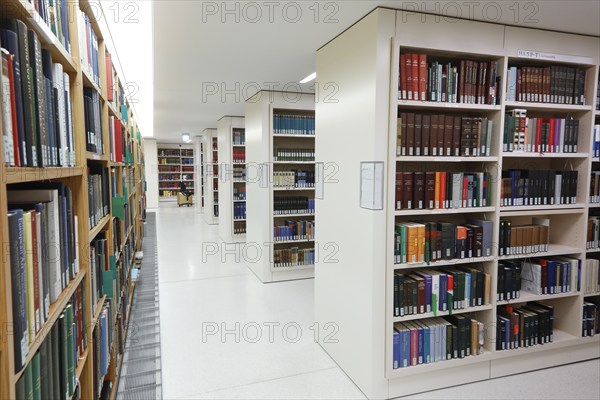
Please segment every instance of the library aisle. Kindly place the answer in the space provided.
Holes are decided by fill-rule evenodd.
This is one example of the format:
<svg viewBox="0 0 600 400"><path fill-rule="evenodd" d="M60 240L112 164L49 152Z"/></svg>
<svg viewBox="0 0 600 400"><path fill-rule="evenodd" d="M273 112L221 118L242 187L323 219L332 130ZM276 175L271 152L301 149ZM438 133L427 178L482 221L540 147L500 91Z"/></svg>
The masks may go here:
<svg viewBox="0 0 600 400"><path fill-rule="evenodd" d="M362 399L366 398L344 373L314 341L314 279L271 284L262 284L236 255L232 246L225 248L218 236L218 227L208 225L194 209L178 208L176 204L164 203L157 212L157 238L158 246L163 399ZM424 393L407 397L411 399L497 399L502 392L502 398L600 399L600 385L592 385L600 375L600 360L589 361ZM333 334L322 327L318 330L321 335ZM219 253L202 260L203 253ZM545 383L531 388L532 380Z"/></svg>

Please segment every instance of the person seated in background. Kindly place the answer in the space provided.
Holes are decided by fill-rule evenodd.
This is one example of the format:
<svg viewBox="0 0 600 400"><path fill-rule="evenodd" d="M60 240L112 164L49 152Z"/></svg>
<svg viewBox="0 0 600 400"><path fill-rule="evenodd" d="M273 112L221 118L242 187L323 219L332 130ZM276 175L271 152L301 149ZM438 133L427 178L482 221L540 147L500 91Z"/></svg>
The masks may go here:
<svg viewBox="0 0 600 400"><path fill-rule="evenodd" d="M193 194L189 191L188 191L184 182L179 182L179 186L180 192L181 193L186 196L186 201L189 201L191 196L193 196Z"/></svg>

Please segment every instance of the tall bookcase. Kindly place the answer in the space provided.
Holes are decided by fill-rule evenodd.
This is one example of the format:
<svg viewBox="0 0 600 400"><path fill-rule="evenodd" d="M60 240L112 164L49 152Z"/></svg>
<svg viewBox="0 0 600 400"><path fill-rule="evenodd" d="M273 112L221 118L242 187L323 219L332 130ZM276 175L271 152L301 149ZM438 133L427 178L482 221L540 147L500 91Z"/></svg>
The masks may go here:
<svg viewBox="0 0 600 400"><path fill-rule="evenodd" d="M585 277L585 249L592 139L600 43L596 38L462 20L451 20L379 7L317 51L317 74L320 82L335 82L337 90L333 100L317 102L317 161L335 164L335 173L325 177L323 199L317 201L318 237L320 243L335 243L338 250L333 257L321 257L317 260L315 286L316 320L323 327L335 328L335 341L320 337L320 344L369 398L388 398L593 358L600 357L599 337L582 337L582 307L585 296L581 290L549 295L535 295L522 291L520 299L496 300L499 263L506 260L551 256L570 256L581 260L581 278ZM394 324L399 322L425 324L434 316L448 315L447 311L394 317L394 273L455 271L464 266L473 266L490 275L489 303L452 311L483 323L483 354L393 369ZM451 63L460 67L460 60L498 63L498 103L481 104L399 99L401 66L401 54L427 54L427 62ZM469 219L489 220L493 223L490 256L403 264L395 264L396 224L412 222L445 221L461 224ZM489 155L397 155L398 138L405 140L399 119L404 113L485 118L493 124ZM493 179L489 179L490 204L480 208L424 209L396 210L396 174L400 172L441 171L488 172ZM552 65L580 68L586 76L584 105L507 101L508 74L512 66L548 67ZM516 109L525 109L531 118L573 118L579 120L578 151L570 153L504 151L505 115ZM513 169L544 169L577 171L576 198L572 204L501 207L502 173ZM552 343L508 350L496 350L496 323L500 308L506 303L518 306L530 301L541 301L554 307L554 337ZM535 216L550 220L548 252L498 256L500 220L511 220L513 224L530 224Z"/></svg>
<svg viewBox="0 0 600 400"><path fill-rule="evenodd" d="M193 138L194 144L194 151L197 156L195 164L195 176L194 174L195 182L195 187L200 188L195 194L199 197L195 202L195 208L198 213L202 213L204 209L205 184L204 167L204 145L202 139L203 138L199 135Z"/></svg>
<svg viewBox="0 0 600 400"><path fill-rule="evenodd" d="M246 101L247 206L247 242L260 247L260 256L255 260L247 260L247 265L263 283L310 278L314 277L315 240L313 235L315 187L309 181L314 181L315 164L313 155L315 146L314 121L315 98L313 94L260 91ZM285 238L274 239L275 227L297 224L303 226Z"/></svg>
<svg viewBox="0 0 600 400"><path fill-rule="evenodd" d="M246 191L245 136L244 117L223 116L217 123L218 149L218 157L220 170L220 186L218 194L220 207L219 212L219 236L227 243L244 242L246 230Z"/></svg>
<svg viewBox="0 0 600 400"><path fill-rule="evenodd" d="M177 194L179 190L179 185L182 181L190 192L195 193L194 149L190 146L177 145L173 144L158 144L158 174L159 196L160 200L176 200Z"/></svg>
<svg viewBox="0 0 600 400"><path fill-rule="evenodd" d="M204 218L208 225L215 225L219 223L219 175L218 142L217 129L214 128L204 129L202 136L203 160L202 166L204 179Z"/></svg>
<svg viewBox="0 0 600 400"><path fill-rule="evenodd" d="M0 162L3 178L0 187L0 242L14 244L9 233L8 210L16 207L7 201L13 192L32 189L47 190L61 184L70 189L72 196L71 215L76 216L78 223L73 225L74 274L48 308L48 313L24 353L23 367L16 366L12 329L5 331L6 337L0 344L0 398L16 398L40 388L43 397L51 395L46 391L51 369L58 380L58 369L43 363L44 351L51 347L51 332L69 316L77 303L83 311L75 322L85 330L85 346L80 349L68 349L69 334L60 344L71 357L60 358L67 364L68 398L78 393L78 398L115 398L124 344L127 336L128 318L134 286L131 271L135 263L135 252L140 250L144 234L142 221L145 215L145 196L144 159L141 136L103 36L89 3L85 0L69 3L62 11L63 24L59 32L45 23L51 15L26 1L8 0L2 4L3 18L17 18L41 41L41 48L50 51L52 61L68 75L70 98L60 95L71 108L71 120L66 119L73 132L73 141L70 151L74 159L73 166L37 168L6 166L4 142L0 143ZM11 246L2 249L3 269L0 281L0 324L5 327L16 325L17 318L13 313ZM93 270L90 257L93 241L106 238L105 269ZM100 202L100 193L96 192L90 177L98 171L103 171L105 178L101 193L104 197L102 215L96 214L92 224L90 208ZM48 252L54 243L40 241L38 248ZM33 112L33 119L39 121L52 115ZM45 271L52 260L41 257L41 270ZM98 297L92 294L99 282L104 283ZM93 127L88 120L92 109L95 114ZM106 364L100 374L99 364L103 359ZM23 202L35 203L37 199L24 198ZM0 112L0 126L4 135L4 126ZM63 44L68 33L70 46ZM23 293L29 290L21 285Z"/></svg>

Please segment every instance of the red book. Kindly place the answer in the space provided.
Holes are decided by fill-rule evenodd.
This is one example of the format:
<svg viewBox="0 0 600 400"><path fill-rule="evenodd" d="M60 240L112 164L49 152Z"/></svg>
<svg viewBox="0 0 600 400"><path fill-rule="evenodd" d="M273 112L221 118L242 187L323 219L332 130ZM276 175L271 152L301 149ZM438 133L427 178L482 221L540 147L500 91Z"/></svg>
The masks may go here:
<svg viewBox="0 0 600 400"><path fill-rule="evenodd" d="M536 118L536 123L535 144L535 152L542 152L542 139L543 119L541 118Z"/></svg>
<svg viewBox="0 0 600 400"><path fill-rule="evenodd" d="M548 152L554 152L554 134L556 127L556 119L554 118L549 118L550 128L548 136Z"/></svg>
<svg viewBox="0 0 600 400"><path fill-rule="evenodd" d="M403 209L403 195L404 191L403 178L403 173L401 172L396 172L396 191L395 198L396 204L394 209L399 210Z"/></svg>
<svg viewBox="0 0 600 400"><path fill-rule="evenodd" d="M406 55L401 53L400 58L400 80L399 78L400 99L405 100L407 99L407 95L406 90L407 86L407 82L406 59Z"/></svg>
<svg viewBox="0 0 600 400"><path fill-rule="evenodd" d="M452 294L452 296L447 295L447 309L452 311L453 307L454 289L454 277L452 274L448 273L447 275L446 273L447 279L447 292L448 294Z"/></svg>
<svg viewBox="0 0 600 400"><path fill-rule="evenodd" d="M419 54L411 54L411 63L412 69L411 73L412 77L412 89L413 95L412 93L413 100L419 100Z"/></svg>
<svg viewBox="0 0 600 400"><path fill-rule="evenodd" d="M427 99L427 54L419 54L419 92L421 101L426 101Z"/></svg>
<svg viewBox="0 0 600 400"><path fill-rule="evenodd" d="M443 170L440 174L440 202L441 208L445 209L449 208L446 202L447 178L447 173Z"/></svg>
<svg viewBox="0 0 600 400"><path fill-rule="evenodd" d="M425 204L425 208L430 209L434 209L435 201L436 177L436 172L426 172L426 176L425 181L426 179Z"/></svg>
<svg viewBox="0 0 600 400"><path fill-rule="evenodd" d="M406 99L409 100L413 100L413 86L412 80L413 82L412 65L412 55L410 54L406 54L405 57L405 66L406 74L405 72L406 80Z"/></svg>
<svg viewBox="0 0 600 400"><path fill-rule="evenodd" d="M466 71L466 64L465 60L461 60L460 62L459 77L459 95L458 102L461 103L465 103L465 77L467 72Z"/></svg>
<svg viewBox="0 0 600 400"><path fill-rule="evenodd" d="M462 190L462 199L461 206L462 208L466 208L467 207L468 193L468 177L464 176L463 175Z"/></svg>
<svg viewBox="0 0 600 400"><path fill-rule="evenodd" d="M410 365L413 366L418 365L418 330L414 328L410 328L410 356L411 360L410 361Z"/></svg>
<svg viewBox="0 0 600 400"><path fill-rule="evenodd" d="M516 100L520 102L524 101L523 94L523 68L518 68L517 71L517 75L516 96Z"/></svg>
<svg viewBox="0 0 600 400"><path fill-rule="evenodd" d="M123 162L123 158L122 133L122 128L121 121L115 117L114 122L114 128L115 144L114 142L115 158L116 162Z"/></svg>
<svg viewBox="0 0 600 400"><path fill-rule="evenodd" d="M18 137L17 113L14 83L13 56L12 54L11 54L7 54L8 67L9 87L12 115L12 130L13 140L14 156L15 166L21 166L20 157L20 145Z"/></svg>

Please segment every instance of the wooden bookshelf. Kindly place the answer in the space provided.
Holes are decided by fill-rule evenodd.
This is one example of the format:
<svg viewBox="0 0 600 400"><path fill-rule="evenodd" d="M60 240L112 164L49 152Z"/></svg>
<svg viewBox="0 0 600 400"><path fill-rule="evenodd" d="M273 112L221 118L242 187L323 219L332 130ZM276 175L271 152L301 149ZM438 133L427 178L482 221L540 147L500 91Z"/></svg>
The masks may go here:
<svg viewBox="0 0 600 400"><path fill-rule="evenodd" d="M163 201L174 201L176 200L180 182L184 183L190 192L195 193L195 172L194 168L195 164L194 150L192 146L171 144L164 144L158 143L158 175L159 199Z"/></svg>
<svg viewBox="0 0 600 400"><path fill-rule="evenodd" d="M498 263L503 260L565 255L582 260L582 280L585 275L586 252L597 258L595 250L586 250L587 215L598 215L596 207L588 201L592 163L593 125L600 123L596 113L596 91L600 59L600 39L589 37L462 20L444 21L429 15L377 8L317 52L317 73L320 82L335 82L339 88L337 102L317 102L317 162L336 164L336 178L327 180L316 206L319 243L335 243L337 251L333 260L318 259L315 268L315 297L316 321L322 325L335 320L337 332L335 344L321 338L320 344L368 398L392 398L571 362L600 357L599 337L582 337L583 291L539 296L521 293L520 300L496 301ZM431 316L427 313L394 318L394 272L401 271L452 269L457 265L478 265L491 276L491 304L452 312L470 316L487 326L483 354L404 368L393 369L393 323L407 320L420 321ZM497 104L470 104L399 100L400 54L428 54L428 59L492 61L497 62L500 78ZM487 219L493 222L492 256L475 259L444 260L428 264L394 264L394 226L397 221L449 221L458 223L469 218ZM485 157L396 156L397 120L405 112L485 117L493 122L491 154ZM459 167L472 172L478 168L496 173L491 186L492 200L488 207L442 210L395 210L396 170L433 171L455 170ZM559 66L579 67L586 75L585 104L577 105L507 101L508 71L512 65L551 66L551 62L518 57L522 48L547 54L576 56L560 58ZM502 151L505 115L516 109L524 109L535 118L572 118L580 120L577 153L542 153L506 152ZM573 204L504 207L500 206L501 172L509 169L577 171L576 199ZM548 344L502 351L496 350L496 320L499 305L538 300L554 306L554 341ZM494 247L499 243L499 220L507 218L518 224L531 223L532 217L548 218L550 222L550 244L547 252L500 256ZM361 162L384 162L383 176L375 180L376 191L364 194L382 193L383 199L381 208L361 202Z"/></svg>
<svg viewBox="0 0 600 400"><path fill-rule="evenodd" d="M314 263L308 261L286 266L275 264L278 252L295 249L307 253L316 252L317 243L314 239L306 240L274 241L274 227L283 225L286 215L274 215L275 197L300 196L315 201L315 187L276 187L274 179L277 172L291 172L295 170L315 172L315 162L302 160L281 162L277 157L277 150L293 152L298 149L308 150L314 152L315 146L315 135L306 131L300 133L300 127L295 131L291 131L291 124L287 132L279 131L278 115L290 115L296 118L314 118L315 98L312 94L295 94L291 97L299 101L285 101L291 94L278 92L261 91L246 101L246 161L248 165L247 200L247 242L261 246L262 257L246 264L263 283L310 278L314 277ZM296 214L296 221L315 221L314 212Z"/></svg>
<svg viewBox="0 0 600 400"><path fill-rule="evenodd" d="M218 153L219 166L222 170L220 175L218 196L219 212L219 236L227 243L240 243L246 240L246 218L240 218L239 209L246 204L245 193L246 189L245 138L245 128L244 117L225 116L217 121ZM244 160L240 161L242 152L244 152ZM238 176L241 171L242 177Z"/></svg>
<svg viewBox="0 0 600 400"><path fill-rule="evenodd" d="M220 168L219 161L218 138L218 132L216 128L211 128L203 130L202 137L203 160L201 167L203 171L204 191L204 198L203 217L207 224L212 225L216 225L220 223L219 215L220 211L219 192L221 182L219 178Z"/></svg>
<svg viewBox="0 0 600 400"><path fill-rule="evenodd" d="M62 314L80 286L85 290L84 302L86 319L82 323L87 326L88 342L73 369L81 398L93 398L94 378L93 360L100 355L94 353L93 332L97 327L99 317L106 300L110 301L115 316L121 310L116 307L117 298L110 299L104 293L96 304L92 304L92 284L89 254L89 243L102 232L108 241L109 256L113 254L118 274L125 253L123 249L127 246L132 255L141 248L143 233L142 221L145 215L144 162L141 136L130 105L124 94L122 82L111 63L113 87L109 87L106 53L107 45L87 1L81 0L68 6L67 24L70 38L70 53L30 3L24 0L8 0L3 6L3 17L20 19L37 34L43 48L50 50L53 62L61 64L65 73L69 74L75 162L73 167L52 167L44 168L10 167L5 164L3 148L0 152L0 170L3 178L0 187L0 241L9 242L7 192L18 188L17 184L26 183L31 186L44 182L61 182L71 189L73 196L73 214L79 218L76 228L78 251L77 257L79 270L62 291L55 302L50 304L48 317L30 345L23 368L16 371L12 338L0 342L0 398L16 398L16 384L40 348L50 329ZM102 166L107 169L109 197L108 214L101 218L95 226L89 226L88 181L87 168ZM98 94L103 150L95 154L86 150L86 131L83 88L90 88ZM91 26L98 39L98 82L80 62L80 54L87 50L80 47L80 36L83 28L78 17L80 12L84 12L92 21ZM3 251L3 274L0 280L0 325L5 326L13 323L10 255L6 245ZM123 242L113 247L114 224L125 224L120 218L114 218L114 197L126 195L131 211L128 222L130 245ZM115 119L123 129L123 162L116 162L114 145L110 127L111 117ZM116 393L118 377L115 369L120 358L118 353L111 357L108 375L112 381L112 398ZM111 328L119 329L116 324Z"/></svg>

